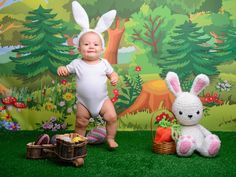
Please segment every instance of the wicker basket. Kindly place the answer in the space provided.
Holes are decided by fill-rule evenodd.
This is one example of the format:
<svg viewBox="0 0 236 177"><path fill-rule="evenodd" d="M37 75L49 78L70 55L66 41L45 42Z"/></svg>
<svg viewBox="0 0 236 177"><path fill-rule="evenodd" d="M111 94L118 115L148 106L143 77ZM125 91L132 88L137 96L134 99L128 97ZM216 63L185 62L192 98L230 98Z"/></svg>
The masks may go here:
<svg viewBox="0 0 236 177"><path fill-rule="evenodd" d="M52 152L53 152L55 148L55 145L50 144L36 145L35 146L35 142L30 142L26 145L27 147L27 149L26 158L31 159L41 159L50 157L54 157L55 156L54 153L49 153ZM49 151L48 152L44 151L45 149Z"/></svg>
<svg viewBox="0 0 236 177"><path fill-rule="evenodd" d="M155 137L153 133L153 121L154 113L151 118L151 124L152 140L152 150L154 153L163 154L175 154L176 152L176 144L174 140L170 142L164 142L156 143L154 139L155 139Z"/></svg>
<svg viewBox="0 0 236 177"><path fill-rule="evenodd" d="M84 158L87 154L87 147L86 149L87 140L80 142L75 143L67 142L59 138L56 139L56 144L55 153L61 160L68 161L72 161L79 158ZM69 134L69 137L74 137L78 135L79 134L74 133L73 134ZM68 136L68 134L64 135L67 136Z"/></svg>
<svg viewBox="0 0 236 177"><path fill-rule="evenodd" d="M153 144L152 148L153 152L161 154L175 154L176 152L176 145L174 141L168 142L157 143L154 141L153 140Z"/></svg>

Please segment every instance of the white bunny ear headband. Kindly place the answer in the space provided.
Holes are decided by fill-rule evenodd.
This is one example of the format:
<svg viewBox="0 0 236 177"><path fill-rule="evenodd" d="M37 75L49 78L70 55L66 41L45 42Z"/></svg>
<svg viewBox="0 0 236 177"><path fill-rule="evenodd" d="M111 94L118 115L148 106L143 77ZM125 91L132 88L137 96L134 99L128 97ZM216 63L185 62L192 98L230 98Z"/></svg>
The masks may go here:
<svg viewBox="0 0 236 177"><path fill-rule="evenodd" d="M78 36L78 43L80 38L83 34L84 34L88 32L94 32L97 34L98 34L102 41L102 45L104 49L105 45L105 44L103 36L102 37L101 33L107 30L111 25L115 18L116 14L116 10L113 10L109 11L101 16L95 28L96 29L90 29L89 24L89 19L87 14L83 7L76 1L73 1L72 4L72 10L74 18L77 24L78 24L82 27L82 31L81 32Z"/></svg>
<svg viewBox="0 0 236 177"><path fill-rule="evenodd" d="M182 92L182 90L180 84L179 79L176 73L172 72L168 72L165 80L168 86L171 91L176 97L180 95ZM190 91L191 94L198 95L205 87L209 85L209 80L208 76L207 76L203 74L198 74L194 80L193 84Z"/></svg>

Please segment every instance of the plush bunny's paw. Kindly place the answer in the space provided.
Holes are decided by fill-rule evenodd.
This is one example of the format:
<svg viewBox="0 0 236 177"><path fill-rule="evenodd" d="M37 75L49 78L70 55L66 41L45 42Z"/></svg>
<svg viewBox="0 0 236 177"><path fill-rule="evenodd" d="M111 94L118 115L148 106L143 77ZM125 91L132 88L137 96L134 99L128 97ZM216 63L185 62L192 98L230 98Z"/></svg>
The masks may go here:
<svg viewBox="0 0 236 177"><path fill-rule="evenodd" d="M179 139L178 143L177 144L177 154L181 156L190 156L196 148L196 143L192 136L181 136Z"/></svg>
<svg viewBox="0 0 236 177"><path fill-rule="evenodd" d="M209 156L213 157L217 155L220 148L221 142L217 136L215 135L210 135L206 137L205 140L208 148L208 152Z"/></svg>

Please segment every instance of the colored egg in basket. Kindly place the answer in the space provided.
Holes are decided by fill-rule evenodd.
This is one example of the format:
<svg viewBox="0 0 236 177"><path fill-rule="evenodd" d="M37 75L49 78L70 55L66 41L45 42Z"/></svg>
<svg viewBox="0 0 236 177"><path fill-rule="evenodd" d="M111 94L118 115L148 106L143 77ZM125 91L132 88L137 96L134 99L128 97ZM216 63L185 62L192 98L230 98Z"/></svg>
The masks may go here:
<svg viewBox="0 0 236 177"><path fill-rule="evenodd" d="M100 144L105 142L106 138L106 128L104 127L97 127L89 131L86 137L87 137L89 145L90 144Z"/></svg>

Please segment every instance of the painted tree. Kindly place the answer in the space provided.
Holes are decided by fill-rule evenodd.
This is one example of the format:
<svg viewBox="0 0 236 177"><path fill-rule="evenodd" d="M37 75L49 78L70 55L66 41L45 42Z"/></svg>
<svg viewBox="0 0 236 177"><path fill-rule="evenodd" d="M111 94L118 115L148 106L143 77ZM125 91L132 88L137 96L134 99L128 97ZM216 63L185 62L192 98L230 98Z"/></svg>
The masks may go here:
<svg viewBox="0 0 236 177"><path fill-rule="evenodd" d="M224 62L236 60L236 27L233 26L232 23L227 27L227 29L224 33L224 35L218 38L218 39L223 42L219 43L220 42L215 43L216 47L215 50L217 51L216 54L217 57L220 62Z"/></svg>
<svg viewBox="0 0 236 177"><path fill-rule="evenodd" d="M169 44L170 46L168 50L168 54L162 58L160 63L163 69L162 76L165 77L168 71L172 71L177 72L181 80L185 80L191 76L195 76L198 74L203 73L207 75L213 75L218 73L216 66L218 63L210 51L211 47L207 43L210 39L203 31L202 27L197 27L197 24L190 21L186 21L185 23L177 27L175 31L175 36L172 36L172 40Z"/></svg>
<svg viewBox="0 0 236 177"><path fill-rule="evenodd" d="M20 43L19 41L23 39L23 35L19 32L24 29L22 22L22 21L17 20L8 16L5 16L0 22L0 45L1 47L12 46L16 46L20 45ZM21 55L18 53L17 52L16 57L18 57Z"/></svg>
<svg viewBox="0 0 236 177"><path fill-rule="evenodd" d="M135 1L119 0L120 1L112 0L108 0L110 1L104 0L89 0L91 1L84 0L80 0L79 2L84 8L88 14L91 20L91 25L90 23L91 28L95 27L97 21L100 16L106 12L112 9L116 9L117 11L117 17L115 21L113 26L109 29L108 30L108 35L104 32L105 38L108 38L108 42L106 42L106 49L104 53L104 57L112 64L117 64L117 61L118 49L125 30L125 25L124 25L128 20L131 14L138 10L143 3L147 1L148 3L149 1L150 0L138 1L133 2ZM69 2L64 5L64 8L68 9L68 12L71 13L71 9L71 2ZM72 14L71 15L71 22L75 23ZM75 35L79 33L78 29L76 34L75 32ZM74 35L69 35L72 36Z"/></svg>
<svg viewBox="0 0 236 177"><path fill-rule="evenodd" d="M163 49L165 41L163 41L167 39L173 28L177 24L175 24L179 15L173 16L169 8L165 6L166 7L159 7L152 10L147 4L143 4L138 13L134 13L131 17L129 21L126 25L126 39L130 44L134 45L145 53L147 57L142 57L147 62L153 65L157 66L160 55L160 53ZM177 20L182 22L183 20ZM184 17L181 15L182 18Z"/></svg>
<svg viewBox="0 0 236 177"><path fill-rule="evenodd" d="M11 58L16 65L15 74L23 76L28 79L34 79L39 76L46 75L53 76L53 74L56 74L57 66L64 65L72 60L75 56L68 53L73 47L63 45L65 39L63 36L64 27L61 20L54 20L55 14L51 14L52 9L45 9L40 5L39 8L28 13L31 14L26 17L26 21L25 26L28 30L22 31L22 34L25 35L26 39L20 41L23 47L18 49L13 50L13 52L18 52L22 54L22 56L18 58L12 57Z"/></svg>
<svg viewBox="0 0 236 177"><path fill-rule="evenodd" d="M192 1L188 0L166 0L166 3L168 6L172 11L172 12L188 15L190 18L190 14L194 13L198 10L199 10L206 0L190 0Z"/></svg>
<svg viewBox="0 0 236 177"><path fill-rule="evenodd" d="M203 2L199 10L200 11L209 12L209 11L211 12L218 13L219 10L222 6L222 0L213 0L215 1L209 0L205 0L205 2Z"/></svg>

